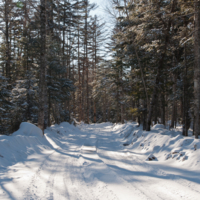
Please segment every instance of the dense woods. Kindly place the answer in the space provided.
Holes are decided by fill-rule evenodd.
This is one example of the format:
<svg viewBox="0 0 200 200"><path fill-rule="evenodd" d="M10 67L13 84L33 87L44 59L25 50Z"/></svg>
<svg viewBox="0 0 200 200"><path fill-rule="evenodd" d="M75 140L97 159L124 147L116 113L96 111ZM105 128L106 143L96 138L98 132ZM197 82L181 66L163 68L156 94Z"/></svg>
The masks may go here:
<svg viewBox="0 0 200 200"><path fill-rule="evenodd" d="M0 134L8 134L18 129L21 122L26 121L36 124L43 130L52 124L64 121L72 122L74 119L88 123L104 122L109 121L123 123L127 120L136 120L143 125L143 129L149 131L152 124L161 123L174 129L178 123L183 125L183 135L188 136L188 129L192 128L197 139L200 132L199 114L200 108L200 1L174 0L167 1L147 0L142 1L130 0L109 0L110 4L105 9L107 14L113 18L114 26L113 30L106 30L105 23L99 20L97 16L91 16L91 10L95 9L96 5L91 3L87 0L42 0L38 1L26 0L22 1L14 0L5 0L0 3L0 84Z"/></svg>
<svg viewBox="0 0 200 200"><path fill-rule="evenodd" d="M113 63L121 72L119 76L121 88L123 98L121 106L124 107L121 111L121 119L123 114L124 109L138 118L139 123L143 123L143 129L149 131L152 123L160 123L168 125L172 128L176 127L177 122L183 124L183 135L187 136L189 127L194 123L194 132L198 138L199 130L199 59L199 2L183 1L174 0L170 1L142 1L138 2L125 0L123 1L112 1L117 11L115 16L118 20L116 24L113 36L114 42L115 61ZM130 73L123 74L128 69Z"/></svg>

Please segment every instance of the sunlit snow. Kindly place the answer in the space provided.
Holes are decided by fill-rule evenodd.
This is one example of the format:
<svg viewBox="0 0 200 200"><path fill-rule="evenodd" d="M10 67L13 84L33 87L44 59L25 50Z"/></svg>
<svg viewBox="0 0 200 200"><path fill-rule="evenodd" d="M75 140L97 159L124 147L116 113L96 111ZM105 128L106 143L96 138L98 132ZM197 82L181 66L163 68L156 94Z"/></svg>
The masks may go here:
<svg viewBox="0 0 200 200"><path fill-rule="evenodd" d="M83 123L77 127L66 123L52 126L45 130L45 135L41 136L41 131L33 125L28 123L22 123L19 130L11 136L0 136L0 199L10 199L45 200L49 199L62 200L132 200L163 199L167 200L171 199L176 200L184 199L199 200L200 196L200 141L191 136L187 137L183 137L180 132L181 126L174 130L169 131L162 125L155 125L150 132L143 132L141 127L138 128L136 123L116 124L107 123L87 125Z"/></svg>

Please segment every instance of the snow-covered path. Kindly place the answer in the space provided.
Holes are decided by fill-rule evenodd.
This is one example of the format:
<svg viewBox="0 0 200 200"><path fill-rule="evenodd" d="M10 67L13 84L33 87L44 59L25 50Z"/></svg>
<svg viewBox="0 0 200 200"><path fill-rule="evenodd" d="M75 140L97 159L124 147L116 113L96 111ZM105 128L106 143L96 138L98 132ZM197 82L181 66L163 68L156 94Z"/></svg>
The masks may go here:
<svg viewBox="0 0 200 200"><path fill-rule="evenodd" d="M200 200L200 195L199 172L194 172L162 162L149 162L145 161L146 155L136 152L131 151L122 145L122 138L118 132L114 130L112 124L106 123L105 124L89 125L81 125L81 131L77 132L76 129L65 134L61 134L57 141L53 140L47 133L47 138L55 149L47 149L41 154L34 154L25 161L16 163L8 168L1 171L0 179L0 199L53 200L124 200L135 200L150 199L155 200L160 199L171 200L169 199L178 200L183 199ZM59 132L68 132L63 127Z"/></svg>

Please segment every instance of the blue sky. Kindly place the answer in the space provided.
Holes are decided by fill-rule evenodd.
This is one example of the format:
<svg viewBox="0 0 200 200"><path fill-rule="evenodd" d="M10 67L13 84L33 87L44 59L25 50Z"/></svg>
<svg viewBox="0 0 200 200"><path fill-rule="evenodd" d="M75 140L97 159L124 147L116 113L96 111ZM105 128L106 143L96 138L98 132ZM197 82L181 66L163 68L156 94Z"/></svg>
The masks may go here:
<svg viewBox="0 0 200 200"><path fill-rule="evenodd" d="M107 0L90 0L90 3L95 3L99 6L96 10L92 12L92 14L96 14L97 15L101 17L99 18L101 18L106 21L106 19L107 21L109 16L108 15L103 9L105 6L107 2Z"/></svg>
<svg viewBox="0 0 200 200"><path fill-rule="evenodd" d="M92 3L96 3L98 6L98 8L90 13L93 15L97 14L95 15L99 16L99 19L103 19L101 20L106 22L106 24L107 29L109 29L111 31L114 26L110 19L109 14L104 11L104 9L108 2L108 0L89 0L91 4ZM107 55L106 57L108 60L111 59L110 55ZM110 40L106 40L107 42ZM108 31L107 33L109 33Z"/></svg>

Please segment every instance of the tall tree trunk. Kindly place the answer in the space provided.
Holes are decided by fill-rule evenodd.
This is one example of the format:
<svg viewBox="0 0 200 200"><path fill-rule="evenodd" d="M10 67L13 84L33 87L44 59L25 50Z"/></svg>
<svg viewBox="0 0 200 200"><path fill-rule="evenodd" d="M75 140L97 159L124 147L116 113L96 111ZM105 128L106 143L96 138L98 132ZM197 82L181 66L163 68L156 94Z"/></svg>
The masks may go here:
<svg viewBox="0 0 200 200"><path fill-rule="evenodd" d="M103 100L104 98L103 102L104 100L103 107L103 122L106 122L106 109L107 105L106 107L107 103L106 100L107 102L106 97L106 91L104 88L104 91Z"/></svg>
<svg viewBox="0 0 200 200"><path fill-rule="evenodd" d="M161 124L165 125L165 94L163 91L161 94L161 98L160 96L161 100Z"/></svg>
<svg viewBox="0 0 200 200"><path fill-rule="evenodd" d="M95 82L94 88L96 85L96 81L97 65L97 30L96 28L97 18L95 15L95 24L94 35L93 39L94 47L94 71L93 75L94 79L93 81ZM93 102L94 104L93 108L94 116L94 123L96 123L96 118L97 118L96 114L97 116L96 109L96 97L95 97Z"/></svg>
<svg viewBox="0 0 200 200"><path fill-rule="evenodd" d="M76 115L75 102L76 97L75 96L75 91L73 91L72 94L72 104L73 106L72 111L75 118ZM73 83L75 83L75 66L73 63Z"/></svg>
<svg viewBox="0 0 200 200"><path fill-rule="evenodd" d="M108 103L107 107L108 111L107 110L108 114L107 112L107 119L109 123L110 121L110 101L108 99L107 105Z"/></svg>
<svg viewBox="0 0 200 200"><path fill-rule="evenodd" d="M124 124L124 106L121 102L121 123Z"/></svg>
<svg viewBox="0 0 200 200"><path fill-rule="evenodd" d="M177 104L175 96L176 94L176 80L177 82L176 78L177 80L176 75L174 72L173 77L173 100L172 115L170 128L174 128L175 127L176 115Z"/></svg>
<svg viewBox="0 0 200 200"><path fill-rule="evenodd" d="M85 20L85 53L86 69L86 123L90 124L89 123L89 69L88 54L88 0L86 0L85 3L86 3Z"/></svg>
<svg viewBox="0 0 200 200"><path fill-rule="evenodd" d="M9 80L10 82L11 77L10 70L11 58L10 53L10 49L9 34L9 1L5 1L5 26L6 30L5 31L6 47L6 76Z"/></svg>
<svg viewBox="0 0 200 200"><path fill-rule="evenodd" d="M96 106L96 102L94 98L94 122L95 124L97 119Z"/></svg>
<svg viewBox="0 0 200 200"><path fill-rule="evenodd" d="M146 126L147 112L147 107L146 100L144 100L144 104L143 117L143 130L146 130Z"/></svg>
<svg viewBox="0 0 200 200"><path fill-rule="evenodd" d="M145 102L146 100L145 105L147 105L147 109L149 109L149 100L147 90L146 84L143 71L141 61L140 63L140 59L138 53L138 52L134 43L133 44L134 48L138 62L138 64L140 68L141 76L144 89L145 93Z"/></svg>
<svg viewBox="0 0 200 200"><path fill-rule="evenodd" d="M119 96L119 89L117 86L117 91L116 100L117 104L116 111L116 121L117 123L120 122L120 114L119 107L120 109Z"/></svg>
<svg viewBox="0 0 200 200"><path fill-rule="evenodd" d="M45 103L46 85L46 78L45 74L46 64L46 21L45 4L46 4L45 0L40 0L41 5L40 18L40 34L41 38L40 57L40 61L39 80L39 103L38 122L38 126L43 132L44 135L44 117Z"/></svg>
<svg viewBox="0 0 200 200"><path fill-rule="evenodd" d="M84 107L85 103L85 97L84 99L85 95L84 97L85 91L85 61L83 61L82 68L82 92L81 90L82 94L82 103L81 101L82 105L81 107L82 107L81 113L82 119L84 122L85 118L85 111Z"/></svg>
<svg viewBox="0 0 200 200"><path fill-rule="evenodd" d="M154 124L157 124L158 120L158 97L155 105L154 108Z"/></svg>
<svg viewBox="0 0 200 200"><path fill-rule="evenodd" d="M185 64L183 83L183 134L184 136L188 136L188 130L190 126L189 108L189 95L188 97L189 85L187 75L187 70L186 53L186 43L184 46L184 66Z"/></svg>
<svg viewBox="0 0 200 200"><path fill-rule="evenodd" d="M80 61L80 32L79 28L80 30L80 26L78 22L78 78L79 76L78 85L78 97L79 101L78 99L79 109L79 121L83 120L82 119L82 104L81 89L82 91L81 82L81 76Z"/></svg>
<svg viewBox="0 0 200 200"><path fill-rule="evenodd" d="M153 93L151 102L150 106L149 111L147 122L146 131L150 131L151 121L153 113L153 109L155 106L157 100L158 94L158 87L160 82L161 70L162 69L160 69L163 63L164 62L161 62L159 67L158 70L156 78L156 80ZM163 59L161 61L165 58L163 56Z"/></svg>
<svg viewBox="0 0 200 200"><path fill-rule="evenodd" d="M200 118L199 114L200 110L200 1L194 1L194 13L195 23L194 42L194 50L195 56L194 75L194 122L195 134L195 138L198 138L198 135L200 135L200 124L199 122Z"/></svg>
<svg viewBox="0 0 200 200"><path fill-rule="evenodd" d="M47 33L50 39L53 40L54 34L53 16L53 0L47 0L47 5L49 6L45 9L48 11L46 22L47 22L48 29ZM48 126L50 127L51 125L51 115L50 117L51 112L51 108L52 104L51 99L51 90L49 89L47 89L47 96L45 98L45 102L47 105L45 107L45 127ZM52 82L51 78L52 74L52 71L50 67L49 66L47 73L48 74L50 78L49 82L51 83Z"/></svg>

